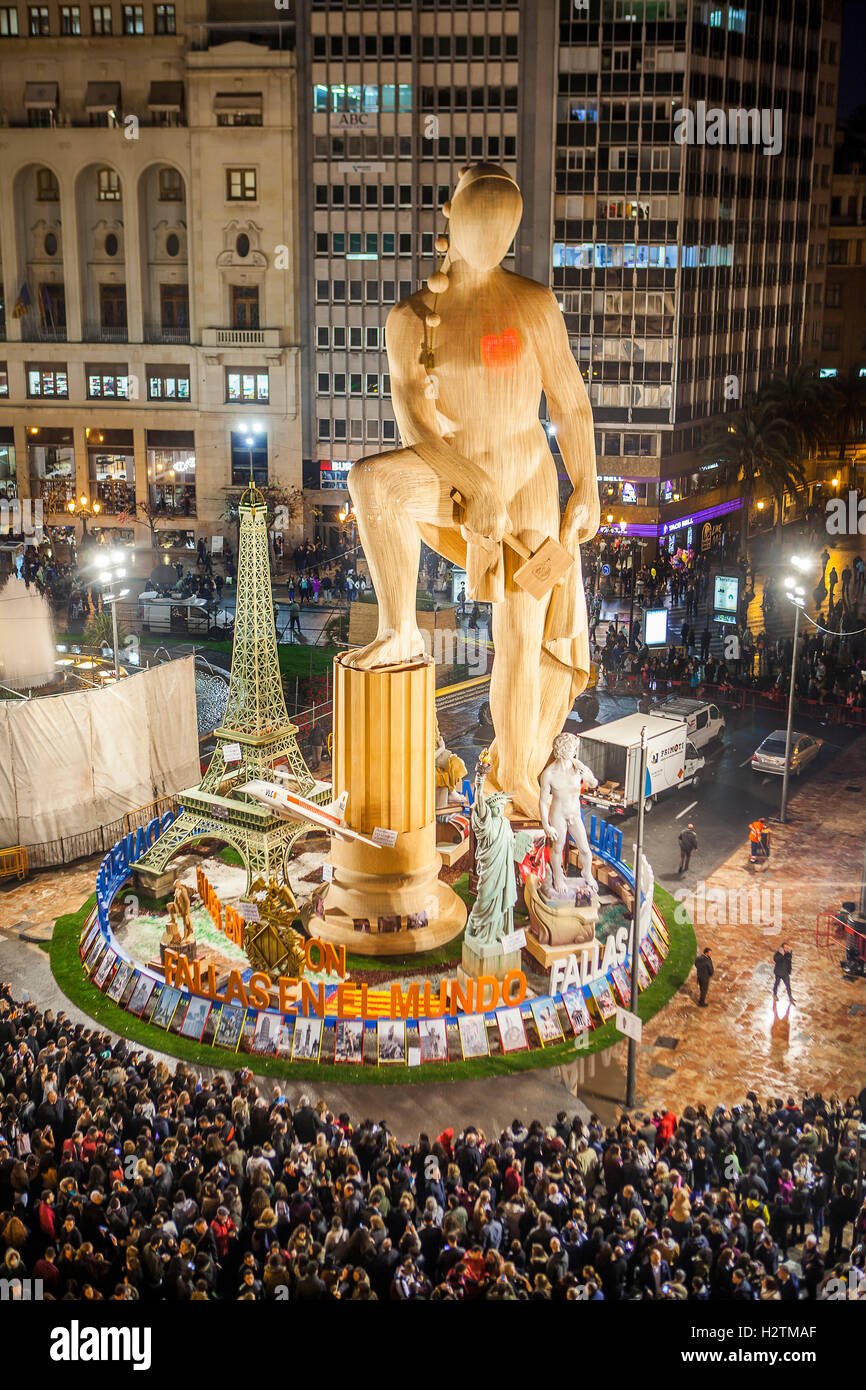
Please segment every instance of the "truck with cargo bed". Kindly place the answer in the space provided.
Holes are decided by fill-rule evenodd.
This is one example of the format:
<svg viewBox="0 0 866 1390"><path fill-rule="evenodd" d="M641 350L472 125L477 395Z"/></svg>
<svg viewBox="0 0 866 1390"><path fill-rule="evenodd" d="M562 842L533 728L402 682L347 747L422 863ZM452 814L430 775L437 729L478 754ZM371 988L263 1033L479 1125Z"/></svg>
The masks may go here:
<svg viewBox="0 0 866 1390"><path fill-rule="evenodd" d="M596 728L580 737L580 758L591 770L598 780L598 788L583 791L583 800L588 804L619 815L637 807L642 793L646 812L650 811L660 795L668 790L696 783L706 762L690 740L687 720L652 714L645 715L636 713ZM644 787L640 789L641 733L645 726L647 730L647 766Z"/></svg>

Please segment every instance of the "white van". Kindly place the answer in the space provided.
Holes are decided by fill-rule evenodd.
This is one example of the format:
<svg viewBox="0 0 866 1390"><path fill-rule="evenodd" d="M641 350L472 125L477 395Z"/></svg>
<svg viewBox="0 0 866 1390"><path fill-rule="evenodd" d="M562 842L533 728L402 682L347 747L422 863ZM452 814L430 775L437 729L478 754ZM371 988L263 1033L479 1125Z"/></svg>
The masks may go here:
<svg viewBox="0 0 866 1390"><path fill-rule="evenodd" d="M674 698L654 708L653 713L659 716L686 721L690 742L699 749L724 735L725 728L725 719L715 704L691 698Z"/></svg>

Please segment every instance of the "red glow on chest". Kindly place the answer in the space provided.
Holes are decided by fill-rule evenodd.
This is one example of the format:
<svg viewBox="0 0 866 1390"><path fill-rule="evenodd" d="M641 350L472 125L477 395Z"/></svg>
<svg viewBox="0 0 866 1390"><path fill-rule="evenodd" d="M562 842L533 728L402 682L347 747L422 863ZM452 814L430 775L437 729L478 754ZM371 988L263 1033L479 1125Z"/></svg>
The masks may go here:
<svg viewBox="0 0 866 1390"><path fill-rule="evenodd" d="M521 341L519 331L509 328L498 334L484 334L481 339L481 353L484 364L490 371L507 372L513 369L519 361L521 350Z"/></svg>

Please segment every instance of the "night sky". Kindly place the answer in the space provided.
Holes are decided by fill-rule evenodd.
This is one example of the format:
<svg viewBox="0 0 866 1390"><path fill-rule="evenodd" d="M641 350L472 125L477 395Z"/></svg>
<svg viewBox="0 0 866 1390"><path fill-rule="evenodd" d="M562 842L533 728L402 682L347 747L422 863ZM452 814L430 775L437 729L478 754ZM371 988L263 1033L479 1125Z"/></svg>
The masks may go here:
<svg viewBox="0 0 866 1390"><path fill-rule="evenodd" d="M838 113L839 119L845 119L859 106L866 104L866 81L864 81L863 54L866 47L866 0L846 0L844 16L839 91Z"/></svg>

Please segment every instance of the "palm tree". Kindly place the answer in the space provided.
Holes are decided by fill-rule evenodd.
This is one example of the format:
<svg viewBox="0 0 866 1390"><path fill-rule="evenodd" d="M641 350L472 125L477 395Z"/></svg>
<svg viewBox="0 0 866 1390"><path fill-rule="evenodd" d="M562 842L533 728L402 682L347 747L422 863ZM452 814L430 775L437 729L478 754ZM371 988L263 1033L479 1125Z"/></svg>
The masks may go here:
<svg viewBox="0 0 866 1390"><path fill-rule="evenodd" d="M821 448L827 445L832 434L832 418L835 405L813 367L801 365L791 369L787 374L773 377L758 393L758 402L769 405L778 417L790 426L797 440L798 451L805 462Z"/></svg>
<svg viewBox="0 0 866 1390"><path fill-rule="evenodd" d="M749 505L759 478L778 502L780 516L783 497L786 491L793 493L805 483L805 470L799 455L798 439L793 427L780 417L773 406L757 402L744 405L739 412L718 422L706 446L708 458L727 470L740 483L742 499L740 557L744 565L748 559Z"/></svg>
<svg viewBox="0 0 866 1390"><path fill-rule="evenodd" d="M846 445L863 436L866 431L866 377L861 376L858 367L851 367L847 376L837 379L833 384L832 407L832 420L835 436L839 442L839 457L840 463L844 458Z"/></svg>

